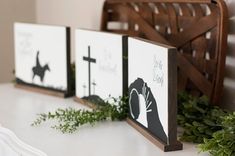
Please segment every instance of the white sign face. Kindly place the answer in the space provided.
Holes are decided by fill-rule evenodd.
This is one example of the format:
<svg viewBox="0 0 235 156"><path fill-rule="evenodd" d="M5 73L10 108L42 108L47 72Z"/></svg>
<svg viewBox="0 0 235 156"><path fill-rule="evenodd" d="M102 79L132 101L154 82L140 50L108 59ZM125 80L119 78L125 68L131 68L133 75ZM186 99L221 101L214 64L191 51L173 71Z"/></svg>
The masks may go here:
<svg viewBox="0 0 235 156"><path fill-rule="evenodd" d="M109 96L116 98L123 95L123 50L123 36L115 34L100 32L85 30L78 29L76 32L76 96L83 99L96 101L97 100L109 100Z"/></svg>
<svg viewBox="0 0 235 156"><path fill-rule="evenodd" d="M163 141L167 143L168 137L168 48L140 40L133 38L128 38L128 69L129 73L128 77L129 91L129 99L130 117L149 130L153 134L155 135Z"/></svg>
<svg viewBox="0 0 235 156"><path fill-rule="evenodd" d="M35 85L61 91L66 91L68 87L67 76L67 58L66 27L50 26L31 24L15 23L14 27L15 47L15 66L16 76L17 82L22 83Z"/></svg>

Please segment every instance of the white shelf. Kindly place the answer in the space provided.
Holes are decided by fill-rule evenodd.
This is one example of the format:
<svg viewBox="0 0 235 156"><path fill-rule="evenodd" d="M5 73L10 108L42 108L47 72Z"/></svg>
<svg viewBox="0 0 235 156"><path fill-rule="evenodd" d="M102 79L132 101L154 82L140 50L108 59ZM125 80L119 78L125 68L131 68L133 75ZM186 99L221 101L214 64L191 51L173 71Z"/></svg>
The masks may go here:
<svg viewBox="0 0 235 156"><path fill-rule="evenodd" d="M28 145L21 141L13 132L8 129L4 128L0 126L0 155L3 156L47 156L46 154L36 149L31 146Z"/></svg>
<svg viewBox="0 0 235 156"><path fill-rule="evenodd" d="M39 126L35 127L30 126L30 125L38 113L43 113L54 110L58 108L62 108L71 107L79 109L87 109L85 106L75 103L72 98L65 99L43 95L14 88L12 84L2 84L0 87L0 122L4 127L9 129L14 132L19 139L31 146L41 150L49 156L109 156L187 156L204 156L208 155L204 153L198 154L198 150L194 144L184 144L184 149L180 151L163 153L163 152L125 122L107 122L99 123L93 127L88 125L80 128L79 131L73 134L64 134L49 127L54 123L45 123Z"/></svg>

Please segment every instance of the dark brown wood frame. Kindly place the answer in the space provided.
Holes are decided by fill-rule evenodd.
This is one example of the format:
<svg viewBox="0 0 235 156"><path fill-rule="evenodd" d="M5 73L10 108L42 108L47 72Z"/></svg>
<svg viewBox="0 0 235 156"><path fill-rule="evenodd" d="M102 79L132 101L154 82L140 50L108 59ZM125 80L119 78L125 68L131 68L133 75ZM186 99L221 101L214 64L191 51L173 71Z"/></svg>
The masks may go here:
<svg viewBox="0 0 235 156"><path fill-rule="evenodd" d="M218 105L221 99L223 88L223 84L225 64L225 59L227 47L227 34L228 16L226 4L223 0L106 0L103 9L101 25L101 30L104 31L127 34L131 36L136 36L159 42L177 47L178 51L177 57L178 63L178 91L185 90L196 96L204 95L208 96L212 104ZM127 29L118 28L118 29L109 28L109 23L118 22L122 24L124 23L128 25Z"/></svg>
<svg viewBox="0 0 235 156"><path fill-rule="evenodd" d="M144 127L136 121L130 118L132 117L128 117L127 121L130 125L138 131L149 140L165 152L174 151L183 149L183 145L177 140L177 93L177 59L176 61L177 55L177 49L173 47L167 45L156 43L156 42L138 38L133 38L136 39L141 40L145 42L158 45L164 47L168 49L168 96L168 143L163 142L155 136L150 133L147 128Z"/></svg>
<svg viewBox="0 0 235 156"><path fill-rule="evenodd" d="M57 96L55 97L60 97L64 98L73 96L74 95L74 91L72 89L72 83L71 74L72 72L70 59L71 47L71 29L68 27L66 27L66 52L67 70L67 87L68 85L67 91L63 91L55 89L45 87L33 84L17 81L17 77L16 80L16 82L14 86L17 88L26 90L31 91L48 95ZM53 26L51 25L50 25L48 26Z"/></svg>

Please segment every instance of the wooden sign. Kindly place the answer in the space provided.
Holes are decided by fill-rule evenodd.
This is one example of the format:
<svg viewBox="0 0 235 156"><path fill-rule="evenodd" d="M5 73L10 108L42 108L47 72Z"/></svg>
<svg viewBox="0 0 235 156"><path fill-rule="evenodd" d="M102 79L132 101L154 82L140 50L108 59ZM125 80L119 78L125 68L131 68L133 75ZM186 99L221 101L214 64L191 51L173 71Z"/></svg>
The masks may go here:
<svg viewBox="0 0 235 156"><path fill-rule="evenodd" d="M165 151L180 150L182 149L182 144L177 141L177 123L176 119L177 111L177 74L176 49L172 47L134 38L128 38L128 71L129 97L130 119L127 121L149 139Z"/></svg>
<svg viewBox="0 0 235 156"><path fill-rule="evenodd" d="M125 62L124 58L127 54L127 37L123 35L120 35L108 33L94 31L78 29L76 32L76 97L76 101L84 104L97 103L101 103L110 99L110 97L116 97L123 96L127 91L127 62Z"/></svg>
<svg viewBox="0 0 235 156"><path fill-rule="evenodd" d="M15 23L14 27L15 49L15 65L16 87L18 87L26 89L63 97L71 95L70 76L70 32L69 28L58 26L52 26L31 24L21 23Z"/></svg>

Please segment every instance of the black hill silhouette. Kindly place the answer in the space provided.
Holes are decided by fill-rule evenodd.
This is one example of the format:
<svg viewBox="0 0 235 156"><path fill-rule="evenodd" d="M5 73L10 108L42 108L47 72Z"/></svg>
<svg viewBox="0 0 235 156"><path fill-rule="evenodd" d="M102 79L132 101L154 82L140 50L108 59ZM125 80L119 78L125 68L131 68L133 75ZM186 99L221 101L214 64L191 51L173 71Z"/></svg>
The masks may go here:
<svg viewBox="0 0 235 156"><path fill-rule="evenodd" d="M37 76L39 77L42 83L43 83L44 79L45 73L47 70L50 71L50 69L48 65L48 64L43 65L45 66L41 66L39 59L39 51L37 52L36 61L36 67L35 65L32 69L33 73L32 80L34 80L34 77Z"/></svg>

